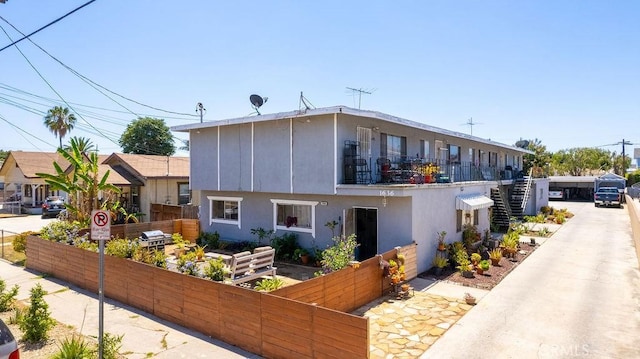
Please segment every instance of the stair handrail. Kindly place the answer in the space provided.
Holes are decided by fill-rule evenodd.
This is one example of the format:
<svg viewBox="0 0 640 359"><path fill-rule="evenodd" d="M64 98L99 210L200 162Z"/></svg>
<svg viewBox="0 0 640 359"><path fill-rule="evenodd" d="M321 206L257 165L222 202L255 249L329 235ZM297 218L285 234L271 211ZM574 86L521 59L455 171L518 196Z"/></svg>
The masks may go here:
<svg viewBox="0 0 640 359"><path fill-rule="evenodd" d="M526 185L522 203L521 207L523 211L525 210L529 196L530 196L532 181L532 169L534 168L530 168L530 169Z"/></svg>

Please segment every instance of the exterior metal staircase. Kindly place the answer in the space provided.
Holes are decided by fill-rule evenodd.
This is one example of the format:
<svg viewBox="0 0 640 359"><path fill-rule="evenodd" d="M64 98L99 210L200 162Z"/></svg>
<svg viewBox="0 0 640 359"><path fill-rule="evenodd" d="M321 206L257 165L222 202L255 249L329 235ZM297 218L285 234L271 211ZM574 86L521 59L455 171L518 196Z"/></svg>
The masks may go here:
<svg viewBox="0 0 640 359"><path fill-rule="evenodd" d="M509 204L506 200L506 196L502 192L499 187L497 188L491 188L491 192L490 194L491 198L494 202L492 209L492 218L491 218L493 225L499 226L504 228L509 227L511 215L511 209Z"/></svg>
<svg viewBox="0 0 640 359"><path fill-rule="evenodd" d="M516 179L512 188L510 197L509 198L509 202L511 209L512 216L520 220L523 218L525 208L531 193L532 178L531 173L527 177L523 178Z"/></svg>

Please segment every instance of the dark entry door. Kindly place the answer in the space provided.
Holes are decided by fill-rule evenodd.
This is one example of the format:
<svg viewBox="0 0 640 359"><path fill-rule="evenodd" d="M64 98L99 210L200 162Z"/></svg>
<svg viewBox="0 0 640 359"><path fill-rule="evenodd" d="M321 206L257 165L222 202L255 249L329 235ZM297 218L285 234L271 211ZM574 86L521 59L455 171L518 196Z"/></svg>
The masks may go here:
<svg viewBox="0 0 640 359"><path fill-rule="evenodd" d="M359 246L356 251L356 259L362 261L374 257L377 253L377 209L361 208L355 208L355 232Z"/></svg>

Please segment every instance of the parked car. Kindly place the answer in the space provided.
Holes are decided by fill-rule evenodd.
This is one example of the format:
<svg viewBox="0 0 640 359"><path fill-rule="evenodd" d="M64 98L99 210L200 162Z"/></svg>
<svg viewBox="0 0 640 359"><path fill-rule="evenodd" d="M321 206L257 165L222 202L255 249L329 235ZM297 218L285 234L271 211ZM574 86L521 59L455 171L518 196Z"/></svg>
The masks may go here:
<svg viewBox="0 0 640 359"><path fill-rule="evenodd" d="M20 357L18 348L18 344L14 337L5 323L0 319L0 359L19 359Z"/></svg>
<svg viewBox="0 0 640 359"><path fill-rule="evenodd" d="M561 189L550 189L549 192L549 199L552 200L563 200L564 198L564 191Z"/></svg>
<svg viewBox="0 0 640 359"><path fill-rule="evenodd" d="M42 206L42 218L50 217L54 217L61 213L65 208L64 198L56 196L47 197Z"/></svg>

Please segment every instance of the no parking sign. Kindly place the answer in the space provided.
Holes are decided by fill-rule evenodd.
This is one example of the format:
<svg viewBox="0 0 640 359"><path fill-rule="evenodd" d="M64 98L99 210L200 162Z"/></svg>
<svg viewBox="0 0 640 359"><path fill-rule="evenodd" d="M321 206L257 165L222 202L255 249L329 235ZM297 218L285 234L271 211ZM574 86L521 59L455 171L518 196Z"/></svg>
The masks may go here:
<svg viewBox="0 0 640 359"><path fill-rule="evenodd" d="M108 211L100 210L93 210L91 213L91 240L110 240L110 214Z"/></svg>

